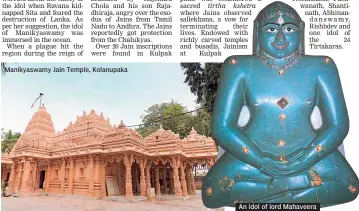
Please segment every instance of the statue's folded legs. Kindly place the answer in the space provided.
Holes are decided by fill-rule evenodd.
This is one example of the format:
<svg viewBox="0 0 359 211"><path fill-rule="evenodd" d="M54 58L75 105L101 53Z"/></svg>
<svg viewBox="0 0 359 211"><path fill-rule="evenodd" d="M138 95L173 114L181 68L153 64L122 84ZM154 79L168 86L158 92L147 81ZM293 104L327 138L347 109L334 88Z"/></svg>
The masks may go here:
<svg viewBox="0 0 359 211"><path fill-rule="evenodd" d="M212 134L216 141L226 152L209 171L204 180L202 187L202 198L205 206L211 208L233 206L237 203L253 202L294 203L321 203L322 207L348 202L357 198L359 185L357 176L344 157L338 150L349 130L349 119L337 68L333 60L325 56L309 56L304 54L304 23L294 9L281 2L275 2L262 9L254 23L254 56L232 56L226 59L220 78L212 119ZM239 115L244 106L248 108L250 115L249 121L243 127L238 124ZM314 128L310 120L314 109L319 109L322 121L320 128Z"/></svg>

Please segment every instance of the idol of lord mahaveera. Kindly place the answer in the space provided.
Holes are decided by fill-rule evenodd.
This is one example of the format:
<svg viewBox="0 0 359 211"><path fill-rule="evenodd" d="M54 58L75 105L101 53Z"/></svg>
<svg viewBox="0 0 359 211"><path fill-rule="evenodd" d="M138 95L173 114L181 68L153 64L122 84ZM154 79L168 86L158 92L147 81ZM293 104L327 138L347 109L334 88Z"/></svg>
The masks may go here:
<svg viewBox="0 0 359 211"><path fill-rule="evenodd" d="M304 23L296 11L288 5L281 2L275 2L262 9L254 22L254 55L246 56L232 56L226 59L221 74L212 117L212 135L220 146L226 151L209 171L202 184L202 199L205 206L209 208L228 206L233 207L237 203L320 203L324 207L352 201L357 197L359 185L357 176L342 154L338 150L349 130L349 119L337 68L333 60L326 56L312 56L304 55ZM315 107L319 109L323 124L317 129L313 127L310 117ZM248 123L242 127L237 124L241 111L244 106L248 108L250 115Z"/></svg>

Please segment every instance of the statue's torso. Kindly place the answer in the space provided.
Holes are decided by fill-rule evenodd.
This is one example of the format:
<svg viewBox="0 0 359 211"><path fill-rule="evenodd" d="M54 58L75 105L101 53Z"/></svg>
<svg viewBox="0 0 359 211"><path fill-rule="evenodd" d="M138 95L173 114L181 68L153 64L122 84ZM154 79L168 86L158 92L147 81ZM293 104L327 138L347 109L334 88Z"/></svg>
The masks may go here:
<svg viewBox="0 0 359 211"><path fill-rule="evenodd" d="M276 69L267 67L259 60L255 57L251 57L252 62L244 80L246 92L246 103L250 110L251 117L244 129L249 137L253 140L262 151L268 152L279 155L287 154L299 148L303 148L308 145L315 135L315 131L311 123L310 118L315 105L316 97L316 83L318 71L321 71L321 65L316 65L318 59L305 57L300 60L297 65L285 70L284 74L280 75ZM278 105L278 101L282 103L282 108Z"/></svg>

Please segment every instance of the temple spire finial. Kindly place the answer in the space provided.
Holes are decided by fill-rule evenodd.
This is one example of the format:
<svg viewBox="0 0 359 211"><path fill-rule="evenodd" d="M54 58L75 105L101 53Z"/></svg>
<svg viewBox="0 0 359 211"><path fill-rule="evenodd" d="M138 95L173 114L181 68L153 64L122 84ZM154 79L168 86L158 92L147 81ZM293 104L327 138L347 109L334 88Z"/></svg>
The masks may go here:
<svg viewBox="0 0 359 211"><path fill-rule="evenodd" d="M119 125L119 128L124 128L125 127L125 123L124 125L123 121L122 119Z"/></svg>
<svg viewBox="0 0 359 211"><path fill-rule="evenodd" d="M197 132L194 128L193 126L190 132L190 136L191 135L197 134Z"/></svg>

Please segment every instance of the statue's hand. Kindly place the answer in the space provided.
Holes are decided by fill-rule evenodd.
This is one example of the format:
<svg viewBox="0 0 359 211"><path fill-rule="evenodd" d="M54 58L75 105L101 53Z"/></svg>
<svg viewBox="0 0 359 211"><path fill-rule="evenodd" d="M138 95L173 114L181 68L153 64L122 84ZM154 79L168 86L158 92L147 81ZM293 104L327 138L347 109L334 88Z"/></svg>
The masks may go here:
<svg viewBox="0 0 359 211"><path fill-rule="evenodd" d="M261 173L262 173L270 177L277 177L282 176L284 172L281 169L277 168L277 162L269 158L262 158L261 161L260 165L260 169Z"/></svg>
<svg viewBox="0 0 359 211"><path fill-rule="evenodd" d="M298 162L302 162L305 157L305 150L302 148L300 148L295 151L289 154L285 157L286 161L285 163L289 166L291 166Z"/></svg>
<svg viewBox="0 0 359 211"><path fill-rule="evenodd" d="M273 161L278 161L279 160L277 156L271 153L266 152L262 152L262 159L269 159Z"/></svg>
<svg viewBox="0 0 359 211"><path fill-rule="evenodd" d="M307 169L303 162L298 162L296 163L295 163L290 166L286 164L285 164L280 167L280 171L284 172L283 173L282 176L293 176L297 175L301 173Z"/></svg>
<svg viewBox="0 0 359 211"><path fill-rule="evenodd" d="M285 162L282 161L284 160L279 159L278 156L268 153L263 153L261 161L261 167L260 169L262 173L271 177L289 176L294 175L303 171L305 163L303 160L305 157L305 153L304 149L301 148L291 153L285 157Z"/></svg>
<svg viewBox="0 0 359 211"><path fill-rule="evenodd" d="M292 159L291 162L283 162L279 164L276 164L275 166L281 174L281 176L293 176L302 172L306 169L307 169L306 164L307 163L303 162L303 157L305 156L301 156L296 159Z"/></svg>

